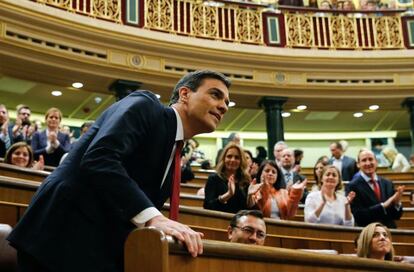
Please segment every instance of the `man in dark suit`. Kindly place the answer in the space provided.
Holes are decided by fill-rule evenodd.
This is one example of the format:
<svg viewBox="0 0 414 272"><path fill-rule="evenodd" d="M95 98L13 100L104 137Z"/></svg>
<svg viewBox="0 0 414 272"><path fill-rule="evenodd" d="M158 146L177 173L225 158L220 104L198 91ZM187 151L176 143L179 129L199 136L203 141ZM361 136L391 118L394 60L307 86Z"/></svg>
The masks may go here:
<svg viewBox="0 0 414 272"><path fill-rule="evenodd" d="M5 105L1 104L0 105L0 157L4 157L6 153L6 152L13 143L12 130L12 126L9 125L9 117L7 109Z"/></svg>
<svg viewBox="0 0 414 272"><path fill-rule="evenodd" d="M123 271L123 259L124 243L129 233L136 227L147 226L155 227L183 242L194 257L202 253L201 234L180 223L166 218L159 211L166 199L170 196L174 153L179 141L190 138L197 134L214 131L228 108L229 98L228 89L230 82L221 74L209 71L197 71L184 76L176 85L171 100L172 107L164 107L153 94L146 91L137 91L109 107L78 142L63 162L42 184L25 214L8 239L18 251L20 271Z"/></svg>
<svg viewBox="0 0 414 272"><path fill-rule="evenodd" d="M351 209L357 225L363 227L374 222L380 222L390 228L397 228L394 220L398 220L402 215L401 197L404 190L404 186L399 186L395 192L394 190L392 182L376 175L377 161L373 152L369 150L365 149L360 151L358 158L358 166L360 169L360 175L350 182L347 188L347 192L353 191L357 194L351 204Z"/></svg>
<svg viewBox="0 0 414 272"><path fill-rule="evenodd" d="M281 150L280 168L283 174L282 180L286 186L285 186L288 190L294 184L303 182L306 178L306 177L294 171L295 165L294 151L291 149L287 148L282 151ZM305 203L308 192L306 188L305 188L300 202L303 204Z"/></svg>
<svg viewBox="0 0 414 272"><path fill-rule="evenodd" d="M328 163L337 167L341 172L342 180L346 181L350 181L358 170L357 168L356 161L353 159L347 156L343 155L344 151L342 146L339 142L335 142L330 145L330 149L332 156Z"/></svg>

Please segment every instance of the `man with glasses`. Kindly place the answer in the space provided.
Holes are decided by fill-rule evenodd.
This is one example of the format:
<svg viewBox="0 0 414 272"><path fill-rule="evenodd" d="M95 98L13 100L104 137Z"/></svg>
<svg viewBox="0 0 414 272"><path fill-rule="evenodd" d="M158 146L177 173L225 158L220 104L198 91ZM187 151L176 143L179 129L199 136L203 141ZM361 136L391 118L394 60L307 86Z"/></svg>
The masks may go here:
<svg viewBox="0 0 414 272"><path fill-rule="evenodd" d="M228 228L228 235L230 242L250 244L260 245L264 245L265 240L266 236L266 226L264 221L262 212L258 210L241 210L233 217Z"/></svg>
<svg viewBox="0 0 414 272"><path fill-rule="evenodd" d="M32 136L35 130L34 127L35 126L31 126L30 115L31 117L31 112L30 108L26 105L19 105L17 108L17 115L15 123L13 126L13 142L18 142L23 141L29 144L30 146Z"/></svg>

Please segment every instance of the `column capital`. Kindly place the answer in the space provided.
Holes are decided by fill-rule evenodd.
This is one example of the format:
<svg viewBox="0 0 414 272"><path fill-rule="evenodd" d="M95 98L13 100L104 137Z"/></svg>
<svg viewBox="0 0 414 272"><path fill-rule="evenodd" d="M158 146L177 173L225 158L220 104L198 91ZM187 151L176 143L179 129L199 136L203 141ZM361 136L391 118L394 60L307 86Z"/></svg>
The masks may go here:
<svg viewBox="0 0 414 272"><path fill-rule="evenodd" d="M283 104L289 99L286 97L268 96L264 96L266 97L263 97L259 100L258 104L260 107L264 107L266 109L282 109Z"/></svg>
<svg viewBox="0 0 414 272"><path fill-rule="evenodd" d="M136 90L140 88L142 84L141 82L133 81L118 79L119 80L115 80L109 87L109 90L115 93L116 100L118 101L125 97Z"/></svg>

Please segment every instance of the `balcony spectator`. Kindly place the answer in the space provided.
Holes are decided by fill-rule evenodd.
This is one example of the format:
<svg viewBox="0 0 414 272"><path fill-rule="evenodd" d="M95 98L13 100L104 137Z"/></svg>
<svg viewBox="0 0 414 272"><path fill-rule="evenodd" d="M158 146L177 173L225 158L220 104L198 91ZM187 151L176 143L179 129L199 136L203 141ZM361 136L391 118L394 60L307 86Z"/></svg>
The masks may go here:
<svg viewBox="0 0 414 272"><path fill-rule="evenodd" d="M278 4L284 6L289 6L302 7L304 6L303 1L304 0L279 0Z"/></svg>

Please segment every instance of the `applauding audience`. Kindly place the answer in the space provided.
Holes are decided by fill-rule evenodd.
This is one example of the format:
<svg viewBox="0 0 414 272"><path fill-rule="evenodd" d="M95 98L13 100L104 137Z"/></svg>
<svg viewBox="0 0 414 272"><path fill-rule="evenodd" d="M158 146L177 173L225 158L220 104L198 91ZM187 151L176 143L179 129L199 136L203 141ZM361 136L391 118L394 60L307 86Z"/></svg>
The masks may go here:
<svg viewBox="0 0 414 272"><path fill-rule="evenodd" d="M294 184L290 187L289 191L283 188L285 186L283 182L282 172L281 171L274 161L268 160L264 160L259 169L256 180L255 179L249 187L248 207L252 207L256 205L263 212L264 216L280 219L289 219L295 216L298 206L300 200L307 182L306 178L303 182Z"/></svg>
<svg viewBox="0 0 414 272"><path fill-rule="evenodd" d="M70 140L68 135L63 133L59 131L59 126L62 118L62 114L60 110L56 108L50 108L46 113L45 118L47 127L45 131L40 132L36 132L33 136L32 141L32 146L36 160L40 155L43 155L46 165L54 166L58 166L60 160L64 153L68 152L70 148Z"/></svg>
<svg viewBox="0 0 414 272"><path fill-rule="evenodd" d="M350 192L347 198L338 192L342 187L342 182L340 174L338 170L335 166L330 165L323 168L321 177L321 186L320 191L315 191L308 194L305 204L305 221L312 223L321 223L343 225L350 226L354 226L354 219L350 208L350 204L355 196L355 192Z"/></svg>
<svg viewBox="0 0 414 272"><path fill-rule="evenodd" d="M44 170L44 162L42 154L39 157L39 161L34 162L34 157L32 149L26 142L18 142L13 144L7 152L5 158L4 162L10 164L18 166L25 168L31 168L35 170Z"/></svg>
<svg viewBox="0 0 414 272"><path fill-rule="evenodd" d="M216 168L216 173L209 176L205 188L204 208L214 210L232 213L237 213L239 210L246 209L247 205L247 192L250 181L250 177L247 171L247 165L245 153L238 144L231 142L226 146L222 152Z"/></svg>

